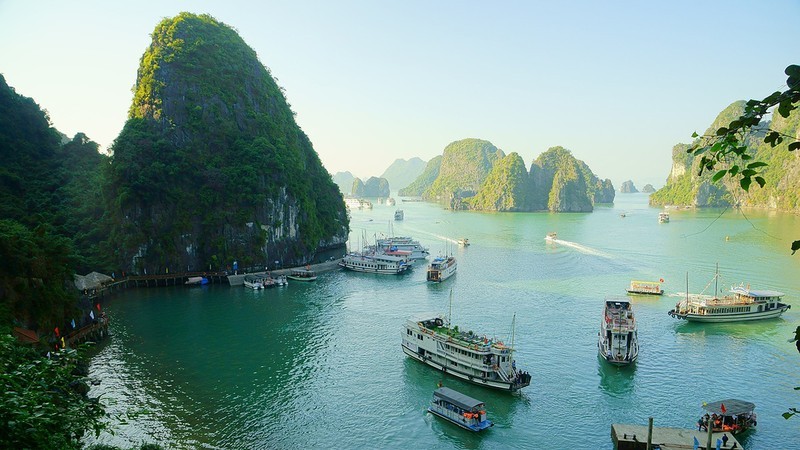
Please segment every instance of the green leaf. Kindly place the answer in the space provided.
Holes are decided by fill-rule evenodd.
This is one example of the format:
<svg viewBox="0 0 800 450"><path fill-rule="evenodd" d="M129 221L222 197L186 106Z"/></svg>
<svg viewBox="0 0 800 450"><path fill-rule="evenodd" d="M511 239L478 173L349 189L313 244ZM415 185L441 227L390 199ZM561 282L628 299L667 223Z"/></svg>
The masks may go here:
<svg viewBox="0 0 800 450"><path fill-rule="evenodd" d="M728 128L724 127L719 127L721 128L717 129L716 134L718 136L722 136L728 133Z"/></svg>
<svg viewBox="0 0 800 450"><path fill-rule="evenodd" d="M694 152L693 152L695 156L699 155L708 151L708 147L707 146L703 146L694 150Z"/></svg>
<svg viewBox="0 0 800 450"><path fill-rule="evenodd" d="M731 176L735 176L739 171L739 169L740 169L738 165L733 165L729 170Z"/></svg>
<svg viewBox="0 0 800 450"><path fill-rule="evenodd" d="M792 255L794 255L797 250L800 250L800 240L797 240L792 243L791 249L792 251Z"/></svg>
<svg viewBox="0 0 800 450"><path fill-rule="evenodd" d="M692 133L691 137L693 138L697 138L699 136L697 132L696 131Z"/></svg>
<svg viewBox="0 0 800 450"><path fill-rule="evenodd" d="M742 171L741 174L744 177L751 177L757 173L755 170L750 169L746 169Z"/></svg>
<svg viewBox="0 0 800 450"><path fill-rule="evenodd" d="M797 142L790 143L788 146L788 151L794 151L800 149L800 141L795 141Z"/></svg>
<svg viewBox="0 0 800 450"><path fill-rule="evenodd" d="M764 162L758 161L754 162L747 165L747 168L752 169L760 167L767 166L768 164Z"/></svg>
<svg viewBox="0 0 800 450"><path fill-rule="evenodd" d="M725 170L719 170L712 178L712 182L716 182L724 176L729 171Z"/></svg>
<svg viewBox="0 0 800 450"><path fill-rule="evenodd" d="M751 178L749 177L743 177L740 181L740 186L741 186L743 190L748 191L751 183Z"/></svg>
<svg viewBox="0 0 800 450"><path fill-rule="evenodd" d="M762 189L764 187L766 183L763 177L759 176L757 176L756 175L755 180L759 185Z"/></svg>
<svg viewBox="0 0 800 450"><path fill-rule="evenodd" d="M791 418L791 417L795 414L786 412L781 415L787 420Z"/></svg>

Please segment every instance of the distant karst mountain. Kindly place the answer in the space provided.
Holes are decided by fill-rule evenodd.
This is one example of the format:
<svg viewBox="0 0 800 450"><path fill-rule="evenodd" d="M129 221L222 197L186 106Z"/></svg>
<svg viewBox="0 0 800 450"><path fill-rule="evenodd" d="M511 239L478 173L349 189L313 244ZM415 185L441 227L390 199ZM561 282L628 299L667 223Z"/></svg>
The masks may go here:
<svg viewBox="0 0 800 450"><path fill-rule="evenodd" d="M401 190L401 195L420 195L424 198L446 203L452 209L468 209L498 211L535 211L546 210L564 212L592 211L594 203L612 203L616 193L610 180L601 180L595 176L585 163L574 158L569 151L560 147L551 148L536 160L527 171L521 157L515 153L506 155L489 142L477 139L467 139L451 143L446 148L440 160L431 160L422 175L406 189Z"/></svg>
<svg viewBox="0 0 800 450"><path fill-rule="evenodd" d="M426 162L419 158L415 157L408 160L402 159L396 159L384 172L380 177L386 179L391 187L395 189L402 189L408 186L422 174L426 166Z"/></svg>
<svg viewBox="0 0 800 450"><path fill-rule="evenodd" d="M763 125L746 137L744 141L753 160L765 162L769 165L760 169L766 182L763 189L754 183L747 192L741 189L735 177L723 177L719 182L713 182L712 178L715 172L704 172L702 176L698 176L700 157L686 152L690 144L677 144L672 150L673 164L665 185L649 197L651 205L679 205L701 207L722 207L734 204L745 206L791 211L800 211L800 184L797 180L800 175L800 157L793 152L788 152L788 141L773 147L763 142L764 129L768 127L784 135L797 136L800 131L800 110L794 110L788 117L774 116L770 124ZM730 105L718 115L705 134L714 133L719 127L726 126L744 111L745 101L737 101ZM718 170L730 168L732 163L744 168L743 162L718 163Z"/></svg>
<svg viewBox="0 0 800 450"><path fill-rule="evenodd" d="M344 195L349 195L352 189L353 183L356 178L351 172L347 171L343 172L338 172L331 177L333 181L339 188L340 192Z"/></svg>
<svg viewBox="0 0 800 450"><path fill-rule="evenodd" d="M632 181L631 180L627 180L621 185L620 190L621 193L637 193L639 192Z"/></svg>
<svg viewBox="0 0 800 450"><path fill-rule="evenodd" d="M358 197L383 197L385 198L390 196L390 186L388 181L383 178L371 177L364 183L358 177L354 180L351 192L351 195Z"/></svg>
<svg viewBox="0 0 800 450"><path fill-rule="evenodd" d="M443 157L439 155L430 160L421 174L410 184L407 187L399 189L399 195L402 196L417 197L422 196L425 191L430 188L430 187L439 175Z"/></svg>
<svg viewBox="0 0 800 450"><path fill-rule="evenodd" d="M646 184L642 189L641 192L644 193L652 193L656 191L654 187L650 184Z"/></svg>
<svg viewBox="0 0 800 450"><path fill-rule="evenodd" d="M311 261L321 250L342 248L347 238L349 226L344 202L328 172L324 169L308 138L298 126L280 87L252 50L232 28L209 16L183 13L159 22L152 34L152 41L141 59L127 123L113 145L109 197L118 207L114 212L114 237L119 249L119 265L132 273L224 267L237 260L241 268L278 260L285 265Z"/></svg>

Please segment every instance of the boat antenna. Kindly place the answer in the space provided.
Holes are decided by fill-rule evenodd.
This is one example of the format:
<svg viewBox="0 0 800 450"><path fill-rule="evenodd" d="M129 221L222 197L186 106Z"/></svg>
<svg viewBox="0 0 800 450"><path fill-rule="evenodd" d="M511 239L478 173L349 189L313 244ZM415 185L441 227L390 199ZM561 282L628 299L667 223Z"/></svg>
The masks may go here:
<svg viewBox="0 0 800 450"><path fill-rule="evenodd" d="M453 288L451 287L449 299L449 304L448 323L448 330L451 326L452 310L452 308Z"/></svg>
<svg viewBox="0 0 800 450"><path fill-rule="evenodd" d="M719 265L717 261L716 266L715 283L715 287L714 298L716 299L718 296L718 289L719 269Z"/></svg>
<svg viewBox="0 0 800 450"><path fill-rule="evenodd" d="M512 317L512 328L511 347L512 353L513 355L515 336L515 321L516 313L514 313Z"/></svg>

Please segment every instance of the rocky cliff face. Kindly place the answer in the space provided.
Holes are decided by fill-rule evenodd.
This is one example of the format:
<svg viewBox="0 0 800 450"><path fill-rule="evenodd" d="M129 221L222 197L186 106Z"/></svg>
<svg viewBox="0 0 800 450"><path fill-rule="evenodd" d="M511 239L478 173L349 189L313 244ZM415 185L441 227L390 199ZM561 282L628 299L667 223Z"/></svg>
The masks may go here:
<svg viewBox="0 0 800 450"><path fill-rule="evenodd" d="M637 193L639 192L632 180L627 180L621 185L620 190L621 193Z"/></svg>
<svg viewBox="0 0 800 450"><path fill-rule="evenodd" d="M649 194L655 192L655 188L650 184L646 184L642 189L641 192L643 193L647 193Z"/></svg>
<svg viewBox="0 0 800 450"><path fill-rule="evenodd" d="M121 264L131 272L173 270L223 269L236 259L241 267L279 261L285 265L310 261L321 250L343 247L348 231L347 213L337 187L323 166L306 135L299 129L281 89L257 57L232 28L209 17L184 13L161 22L152 34L153 40L140 61L134 98L125 127L113 146L111 197L118 206L116 236L121 245Z"/></svg>

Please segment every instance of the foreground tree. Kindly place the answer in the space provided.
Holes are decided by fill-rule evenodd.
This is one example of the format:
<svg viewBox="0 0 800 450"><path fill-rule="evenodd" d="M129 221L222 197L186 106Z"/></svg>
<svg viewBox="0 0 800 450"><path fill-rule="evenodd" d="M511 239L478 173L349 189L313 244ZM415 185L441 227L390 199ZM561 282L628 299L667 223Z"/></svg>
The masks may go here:
<svg viewBox="0 0 800 450"><path fill-rule="evenodd" d="M747 192L754 181L762 188L766 182L759 170L768 164L766 162L753 160L746 144L747 136L758 135L767 144L775 147L787 141L789 153L800 149L800 136L787 135L764 126L770 114L776 112L786 119L798 106L800 99L800 65L790 65L785 70L787 77L787 90L777 91L762 100L750 100L746 103L745 112L726 126L720 127L713 134L701 136L694 132L693 137L698 139L686 151L695 155L702 155L699 174L716 169L719 164L727 167L717 171L712 179L717 181L726 176L738 177L740 186ZM800 248L800 239L791 243L792 255Z"/></svg>
<svg viewBox="0 0 800 450"><path fill-rule="evenodd" d="M78 449L82 447L81 439L87 430L92 430L97 436L105 427L105 411L100 403L86 395L89 389L85 382L85 368L81 367L79 351L63 350L44 357L31 347L18 343L16 339L6 332L0 335L0 414L0 448Z"/></svg>

